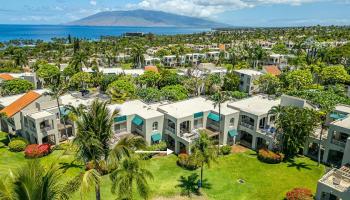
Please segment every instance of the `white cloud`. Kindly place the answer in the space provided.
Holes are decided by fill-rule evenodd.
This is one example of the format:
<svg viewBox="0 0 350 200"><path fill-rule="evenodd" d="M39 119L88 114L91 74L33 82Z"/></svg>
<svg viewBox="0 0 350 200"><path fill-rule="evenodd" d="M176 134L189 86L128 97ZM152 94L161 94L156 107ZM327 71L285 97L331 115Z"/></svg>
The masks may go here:
<svg viewBox="0 0 350 200"><path fill-rule="evenodd" d="M297 6L302 4L307 3L318 1L328 1L326 0L141 0L139 3L126 5L129 8L138 8L154 10L159 10L179 14L200 17L213 17L213 15L227 11L254 7L260 5L286 4Z"/></svg>
<svg viewBox="0 0 350 200"><path fill-rule="evenodd" d="M94 6L98 5L97 4L97 1L95 0L90 0L90 4Z"/></svg>

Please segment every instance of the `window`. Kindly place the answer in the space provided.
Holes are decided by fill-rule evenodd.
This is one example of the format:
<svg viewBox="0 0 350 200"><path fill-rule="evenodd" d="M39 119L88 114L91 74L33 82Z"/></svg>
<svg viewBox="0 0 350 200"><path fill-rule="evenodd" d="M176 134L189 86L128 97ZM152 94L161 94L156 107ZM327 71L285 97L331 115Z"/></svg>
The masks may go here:
<svg viewBox="0 0 350 200"><path fill-rule="evenodd" d="M28 127L28 121L26 117L24 117L24 126L27 127Z"/></svg>
<svg viewBox="0 0 350 200"><path fill-rule="evenodd" d="M196 129L203 128L203 118L197 118L199 119L194 119L194 128Z"/></svg>
<svg viewBox="0 0 350 200"><path fill-rule="evenodd" d="M167 119L167 130L168 130L173 133L175 133L175 123L169 119Z"/></svg>
<svg viewBox="0 0 350 200"><path fill-rule="evenodd" d="M275 116L270 116L270 123L274 123L275 121Z"/></svg>
<svg viewBox="0 0 350 200"><path fill-rule="evenodd" d="M158 129L158 122L154 122L152 126L152 130L155 131L159 130Z"/></svg>
<svg viewBox="0 0 350 200"><path fill-rule="evenodd" d="M230 127L233 127L234 125L234 118L231 118L229 124Z"/></svg>
<svg viewBox="0 0 350 200"><path fill-rule="evenodd" d="M127 126L126 122L122 122L124 123L119 123L114 125L114 129L116 133L122 133L127 131Z"/></svg>

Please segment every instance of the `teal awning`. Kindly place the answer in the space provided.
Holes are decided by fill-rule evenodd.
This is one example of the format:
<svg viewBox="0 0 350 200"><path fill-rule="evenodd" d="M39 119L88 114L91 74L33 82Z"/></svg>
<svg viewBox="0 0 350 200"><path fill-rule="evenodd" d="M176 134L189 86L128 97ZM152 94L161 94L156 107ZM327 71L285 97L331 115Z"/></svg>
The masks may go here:
<svg viewBox="0 0 350 200"><path fill-rule="evenodd" d="M161 139L161 134L159 133L155 133L157 134L153 134L151 137L151 140L154 142L160 141Z"/></svg>
<svg viewBox="0 0 350 200"><path fill-rule="evenodd" d="M119 116L114 118L114 122L122 122L127 120L127 116Z"/></svg>
<svg viewBox="0 0 350 200"><path fill-rule="evenodd" d="M342 119L346 117L346 115L344 114L336 113L332 113L331 112L330 117L337 120L338 119Z"/></svg>
<svg viewBox="0 0 350 200"><path fill-rule="evenodd" d="M238 135L237 130L231 130L229 131L228 132L228 133L230 137L234 137Z"/></svg>
<svg viewBox="0 0 350 200"><path fill-rule="evenodd" d="M194 118L198 118L203 117L203 112L199 112L194 114Z"/></svg>
<svg viewBox="0 0 350 200"><path fill-rule="evenodd" d="M218 115L214 113L209 113L208 118L214 121L219 122L220 120L220 119L219 115Z"/></svg>
<svg viewBox="0 0 350 200"><path fill-rule="evenodd" d="M138 126L142 125L143 123L143 121L140 117L136 116L135 116L132 121L132 123Z"/></svg>

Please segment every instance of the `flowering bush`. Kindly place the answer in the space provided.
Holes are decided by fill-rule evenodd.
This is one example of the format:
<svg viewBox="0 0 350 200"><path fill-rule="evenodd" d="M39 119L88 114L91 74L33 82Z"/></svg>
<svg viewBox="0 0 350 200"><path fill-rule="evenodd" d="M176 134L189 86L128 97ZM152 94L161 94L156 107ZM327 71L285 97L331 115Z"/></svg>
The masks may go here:
<svg viewBox="0 0 350 200"><path fill-rule="evenodd" d="M281 153L277 153L270 151L266 149L260 149L258 153L258 158L260 161L272 164L276 164L282 162L284 158L284 155Z"/></svg>
<svg viewBox="0 0 350 200"><path fill-rule="evenodd" d="M179 166L189 170L194 170L198 168L199 166L194 162L194 158L193 160L192 157L187 154L183 153L182 153L178 155L178 158L177 163Z"/></svg>
<svg viewBox="0 0 350 200"><path fill-rule="evenodd" d="M34 144L30 144L32 145L28 145L25 150L25 156L29 158L36 158L44 156L49 154L51 149L51 145L49 144L40 144L42 145Z"/></svg>
<svg viewBox="0 0 350 200"><path fill-rule="evenodd" d="M286 196L286 200L313 200L313 196L311 190L304 188L294 188L294 189L288 192L287 192Z"/></svg>

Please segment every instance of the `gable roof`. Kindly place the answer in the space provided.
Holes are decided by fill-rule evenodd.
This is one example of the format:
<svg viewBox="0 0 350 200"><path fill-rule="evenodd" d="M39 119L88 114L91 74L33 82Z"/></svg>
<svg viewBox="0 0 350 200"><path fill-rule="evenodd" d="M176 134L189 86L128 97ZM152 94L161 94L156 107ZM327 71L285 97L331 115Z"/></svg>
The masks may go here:
<svg viewBox="0 0 350 200"><path fill-rule="evenodd" d="M268 65L270 66L265 66L263 67L266 72L267 73L275 76L279 76L281 73L281 72L277 66L273 65Z"/></svg>
<svg viewBox="0 0 350 200"><path fill-rule="evenodd" d="M1 113L5 113L7 117L11 117L26 107L37 99L42 95L34 91L30 91L24 95L6 107L0 111Z"/></svg>
<svg viewBox="0 0 350 200"><path fill-rule="evenodd" d="M15 78L9 74L0 74L0 79L7 80L11 80Z"/></svg>

